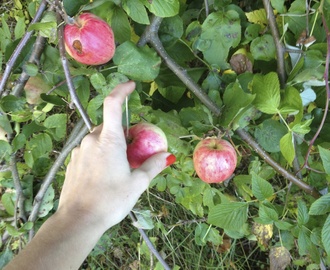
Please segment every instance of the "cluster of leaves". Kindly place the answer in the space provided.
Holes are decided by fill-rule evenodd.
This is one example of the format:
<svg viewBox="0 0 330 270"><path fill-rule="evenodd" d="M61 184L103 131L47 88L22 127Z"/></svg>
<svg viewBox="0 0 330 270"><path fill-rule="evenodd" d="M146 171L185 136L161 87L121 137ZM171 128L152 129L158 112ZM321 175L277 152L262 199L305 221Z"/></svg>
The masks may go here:
<svg viewBox="0 0 330 270"><path fill-rule="evenodd" d="M273 265L277 261L277 269L283 269L288 265L317 269L330 265L330 197L328 191L330 168L328 102L327 61L327 26L330 22L327 13L329 7L326 1L309 1L307 6L304 0L287 1L281 0L266 1L275 15L274 23L279 31L279 41L274 34L269 15L260 1L144 0L97 0L93 1L62 1L69 16L82 12L93 12L108 22L113 28L117 44L116 52L112 61L100 67L86 67L70 59L70 70L78 97L93 123L102 123L102 102L114 86L129 79L137 80L137 89L130 97L128 105L131 124L146 121L157 124L167 135L170 151L177 156L177 162L153 180L150 190L178 205L188 213L181 216L195 217L193 224L193 241L196 246L217 250L231 239L232 243L250 243L243 248L249 252L256 245L264 254L262 263ZM16 0L14 8L2 15L0 33L0 63L6 63L26 31L35 31L16 62L0 104L0 155L3 160L0 173L1 215L0 231L4 234L0 264L4 264L27 238L27 233L33 225L39 227L55 210L65 171L65 164L57 172L45 193L34 224L26 219L34 209L34 198L66 143L80 116L70 105L72 101L67 87L58 48L56 11L45 11L40 22L29 25L39 5L38 1L28 1L24 4ZM193 168L192 153L198 140L207 136L223 136L234 144L239 154L239 161L234 177L224 184L207 184L198 179ZM137 226L164 235L168 234L165 220L157 218L155 205L162 207L149 199L140 201ZM153 21L154 16L163 19L157 32L167 57L158 56L159 47L144 44L140 39ZM179 73L196 84L217 107L221 113L216 112L196 96L185 80L178 77ZM37 63L27 62L38 35L45 38L44 52ZM315 198L287 180L284 173L294 173L299 182L320 192L323 196ZM23 71L30 76L22 96L10 94ZM15 169L22 188L25 216L16 216L19 200L15 183ZM255 147L248 146L241 135L242 131L251 135L259 144ZM215 267L232 266L235 254L224 260L213 262ZM278 43L282 44L283 66L279 65ZM169 254L174 253L173 246L181 247L179 242L170 244ZM106 234L100 244L111 241ZM185 267L176 263L173 258L173 267ZM307 43L312 38L317 39L314 44ZM271 166L268 161L270 157L276 165ZM96 248L91 256L99 256ZM142 245L142 254L149 254ZM180 66L173 69L173 62ZM227 250L235 250L234 244Z"/></svg>

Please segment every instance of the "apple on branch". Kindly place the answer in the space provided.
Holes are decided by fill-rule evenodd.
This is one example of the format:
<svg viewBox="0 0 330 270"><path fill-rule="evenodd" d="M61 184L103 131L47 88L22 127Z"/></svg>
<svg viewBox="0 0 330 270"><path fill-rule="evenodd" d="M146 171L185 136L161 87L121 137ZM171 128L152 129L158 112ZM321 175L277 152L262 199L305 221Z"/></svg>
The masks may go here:
<svg viewBox="0 0 330 270"><path fill-rule="evenodd" d="M99 65L104 64L111 60L115 52L115 44L114 35L112 29L105 21L93 14L89 13L83 13L76 18L74 24L67 24L64 28L64 40L67 53L78 62L88 65Z"/></svg>
<svg viewBox="0 0 330 270"><path fill-rule="evenodd" d="M160 128L153 124L145 122L141 122L129 128L126 140L127 140L127 157L131 168L137 168L141 166L143 162L153 155L160 152L166 152L168 148L167 138L164 132Z"/></svg>
<svg viewBox="0 0 330 270"><path fill-rule="evenodd" d="M207 183L219 183L224 181L228 179L233 173L236 167L237 161L237 156L235 148L226 140L211 137L200 141L196 146L194 150L193 157L193 162L195 170L197 174L201 180Z"/></svg>

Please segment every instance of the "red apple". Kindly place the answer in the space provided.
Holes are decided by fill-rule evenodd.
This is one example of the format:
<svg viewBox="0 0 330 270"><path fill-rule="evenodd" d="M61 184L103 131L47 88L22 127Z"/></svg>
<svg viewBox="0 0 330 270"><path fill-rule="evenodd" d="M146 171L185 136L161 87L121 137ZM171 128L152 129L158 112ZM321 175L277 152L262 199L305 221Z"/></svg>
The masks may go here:
<svg viewBox="0 0 330 270"><path fill-rule="evenodd" d="M76 18L76 24L67 24L64 29L64 35L65 47L68 54L78 62L88 65L100 65L109 61L113 56L115 52L115 46L114 35L112 29L105 21L93 14L89 13L83 13Z"/></svg>
<svg viewBox="0 0 330 270"><path fill-rule="evenodd" d="M150 123L145 122L141 122L129 128L127 139L127 157L131 168L137 168L141 166L143 162L153 155L160 152L166 152L168 148L168 145L165 133L158 127Z"/></svg>
<svg viewBox="0 0 330 270"><path fill-rule="evenodd" d="M237 157L236 152L233 146L227 141L222 139L214 138L206 138L198 143L194 149L193 158L194 167L197 174L201 180L207 183L217 183L222 182L228 179L233 173L236 167L237 161Z"/></svg>

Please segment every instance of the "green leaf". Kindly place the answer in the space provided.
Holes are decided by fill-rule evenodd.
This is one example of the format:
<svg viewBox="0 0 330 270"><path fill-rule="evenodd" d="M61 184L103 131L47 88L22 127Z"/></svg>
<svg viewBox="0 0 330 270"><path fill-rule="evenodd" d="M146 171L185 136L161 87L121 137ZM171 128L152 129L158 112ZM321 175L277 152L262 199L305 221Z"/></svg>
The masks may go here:
<svg viewBox="0 0 330 270"><path fill-rule="evenodd" d="M163 19L161 26L158 33L160 38L160 39L165 47L172 46L176 43L177 40L181 38L184 32L183 27L183 22L181 17L177 15L177 16L172 17Z"/></svg>
<svg viewBox="0 0 330 270"><path fill-rule="evenodd" d="M50 185L47 190L42 200L42 202L38 212L38 217L44 217L53 209L54 203L55 192L53 187Z"/></svg>
<svg viewBox="0 0 330 270"><path fill-rule="evenodd" d="M90 101L87 108L87 112L91 120L94 124L100 124L102 120L103 112L102 107L103 109L103 99L102 95L98 95Z"/></svg>
<svg viewBox="0 0 330 270"><path fill-rule="evenodd" d="M5 192L1 197L1 202L7 213L13 216L15 212L15 201L16 197L15 193L11 192Z"/></svg>
<svg viewBox="0 0 330 270"><path fill-rule="evenodd" d="M262 178L255 173L252 173L252 192L255 197L260 201L263 201L272 196L274 192L272 185L267 181Z"/></svg>
<svg viewBox="0 0 330 270"><path fill-rule="evenodd" d="M296 124L291 128L292 132L299 134L303 134L302 135L309 133L311 129L310 126L313 121L313 119L308 119L300 123Z"/></svg>
<svg viewBox="0 0 330 270"><path fill-rule="evenodd" d="M220 235L218 230L214 228L211 227L211 226L204 223L198 223L195 230L195 241L197 245L204 246L209 242L215 245L220 245L222 242L222 238Z"/></svg>
<svg viewBox="0 0 330 270"><path fill-rule="evenodd" d="M299 255L301 255L301 256L309 254L310 250L310 245L311 247L312 243L310 239L310 234L306 227L302 227L299 231L298 239Z"/></svg>
<svg viewBox="0 0 330 270"><path fill-rule="evenodd" d="M304 225L309 221L309 217L308 210L306 204L303 200L298 200L298 210L297 221L299 226Z"/></svg>
<svg viewBox="0 0 330 270"><path fill-rule="evenodd" d="M32 77L37 75L39 71L38 66L32 63L27 63L24 65L24 69L28 75Z"/></svg>
<svg viewBox="0 0 330 270"><path fill-rule="evenodd" d="M275 72L271 72L264 76L259 74L255 75L252 82L252 92L257 95L254 100L254 104L258 109L264 113L270 114L274 114L278 112L278 108L280 104L280 86L278 77Z"/></svg>
<svg viewBox="0 0 330 270"><path fill-rule="evenodd" d="M123 0L122 4L123 6L123 8L131 19L138 23L143 24L148 24L150 23L148 15L145 7L140 0Z"/></svg>
<svg viewBox="0 0 330 270"><path fill-rule="evenodd" d="M23 17L15 16L15 18L17 22L14 30L15 38L15 39L19 39L24 35L26 31L26 27L25 20L27 18Z"/></svg>
<svg viewBox="0 0 330 270"><path fill-rule="evenodd" d="M9 112L16 112L21 111L23 110L25 105L25 101L23 98L19 98L15 96L11 95L7 95L1 99L0 103L4 111Z"/></svg>
<svg viewBox="0 0 330 270"><path fill-rule="evenodd" d="M14 137L14 138L12 142L13 152L15 152L24 147L24 146L26 142L26 138L24 134L22 133L21 133Z"/></svg>
<svg viewBox="0 0 330 270"><path fill-rule="evenodd" d="M289 164L290 164L291 166L295 156L295 150L294 145L293 136L292 132L289 132L281 138L280 142L280 146L281 152Z"/></svg>
<svg viewBox="0 0 330 270"><path fill-rule="evenodd" d="M21 235L21 233L16 229L18 228L16 228L10 224L6 224L6 230L10 236L15 237L17 237Z"/></svg>
<svg viewBox="0 0 330 270"><path fill-rule="evenodd" d="M120 43L123 43L131 39L131 29L127 14L122 9L118 7L114 7L112 10L111 25L116 41Z"/></svg>
<svg viewBox="0 0 330 270"><path fill-rule="evenodd" d="M152 48L151 50L148 46L138 48L133 42L127 41L119 46L116 50L113 60L116 65L118 65L118 72L122 73L134 80L145 81L151 81L155 79L159 73L160 66L161 62L160 58Z"/></svg>
<svg viewBox="0 0 330 270"><path fill-rule="evenodd" d="M322 231L322 242L326 251L329 256L330 252L330 216L329 214L323 226Z"/></svg>
<svg viewBox="0 0 330 270"><path fill-rule="evenodd" d="M159 17L171 17L177 15L179 11L180 3L178 0L155 0L151 1L147 0L142 0L142 1L147 8L148 8L150 12Z"/></svg>
<svg viewBox="0 0 330 270"><path fill-rule="evenodd" d="M319 198L315 201L312 204L309 210L309 214L312 215L323 215L329 212L330 212L330 193L327 194Z"/></svg>
<svg viewBox="0 0 330 270"><path fill-rule="evenodd" d="M133 209L133 212L137 220L136 222L133 222L133 225L138 228L146 230L150 230L154 228L154 226L150 210L141 210Z"/></svg>
<svg viewBox="0 0 330 270"><path fill-rule="evenodd" d="M231 230L240 230L246 221L247 219L248 207L248 203L242 202L230 202L228 203L222 203L214 206L210 210L208 217L208 223L212 224L221 228Z"/></svg>
<svg viewBox="0 0 330 270"><path fill-rule="evenodd" d="M221 123L223 126L227 126L237 118L239 118L239 117L244 110L246 108L252 103L255 97L255 95L245 93L238 83L234 83L232 84L231 84L227 87L223 96L223 102L225 106L222 111L221 119Z"/></svg>
<svg viewBox="0 0 330 270"><path fill-rule="evenodd" d="M66 133L67 115L65 114L55 114L50 116L44 121L44 125L48 130L56 141L59 141L65 137Z"/></svg>
<svg viewBox="0 0 330 270"><path fill-rule="evenodd" d="M10 144L6 141L2 140L0 140L0 159L1 161L5 160L9 160L9 158L12 152L12 148Z"/></svg>
<svg viewBox="0 0 330 270"><path fill-rule="evenodd" d="M256 221L259 223L264 224L271 224L278 221L278 214L276 210L271 207L266 206L264 203L260 203L259 208L259 217Z"/></svg>
<svg viewBox="0 0 330 270"><path fill-rule="evenodd" d="M76 1L68 0L63 0L63 6L66 12L69 16L73 16L77 14L81 7L82 6L89 3L91 1L87 0L74 0Z"/></svg>
<svg viewBox="0 0 330 270"><path fill-rule="evenodd" d="M90 78L90 81L93 87L97 90L101 89L105 84L106 86L106 80L103 74L99 72L96 72L92 74Z"/></svg>
<svg viewBox="0 0 330 270"><path fill-rule="evenodd" d="M210 14L202 24L202 32L200 37L197 41L197 49L203 52L204 57L207 62L211 65L216 65L222 69L226 69L230 67L227 61L228 55L230 48L236 47L239 43L241 39L241 31L240 18L238 13L233 10L226 11L228 12L220 11L214 12Z"/></svg>
<svg viewBox="0 0 330 270"><path fill-rule="evenodd" d="M170 86L165 88L159 87L158 90L161 95L168 100L174 103L176 103L180 100L184 93L185 93L186 89L185 87L175 86Z"/></svg>
<svg viewBox="0 0 330 270"><path fill-rule="evenodd" d="M5 132L10 134L11 133L13 132L10 121L9 120L6 114L0 113L0 126Z"/></svg>
<svg viewBox="0 0 330 270"><path fill-rule="evenodd" d="M286 11L285 5L284 4L285 0L271 0L271 3L274 8L275 9L280 13L285 13Z"/></svg>
<svg viewBox="0 0 330 270"><path fill-rule="evenodd" d="M258 37L254 39L251 43L251 47L250 47L252 55L255 60L260 60L269 61L275 58L276 48L275 49L275 44L272 36L268 34L266 34L261 37Z"/></svg>
<svg viewBox="0 0 330 270"><path fill-rule="evenodd" d="M329 176L330 174L330 150L324 148L320 146L318 146L319 151L320 155L323 165L325 171Z"/></svg>
<svg viewBox="0 0 330 270"><path fill-rule="evenodd" d="M33 165L34 160L43 156L48 156L49 154L53 149L52 139L51 138L48 134L44 133L39 133L41 134L34 135L28 142L27 140L26 148L24 153L24 157L28 166L32 167Z"/></svg>
<svg viewBox="0 0 330 270"><path fill-rule="evenodd" d="M274 223L276 227L280 230L286 230L284 231L290 230L293 226L293 225L285 221L279 220Z"/></svg>
<svg viewBox="0 0 330 270"><path fill-rule="evenodd" d="M3 247L1 252L0 253L0 269L3 269L7 263L9 263L12 259L14 257L14 253L12 252L11 248L7 246L6 249L3 245L2 247Z"/></svg>
<svg viewBox="0 0 330 270"><path fill-rule="evenodd" d="M273 153L281 151L280 150L280 140L287 132L287 128L279 122L275 120L271 119L267 119L255 129L255 131L254 135L258 143L262 146L265 151Z"/></svg>
<svg viewBox="0 0 330 270"><path fill-rule="evenodd" d="M295 88L290 86L285 89L283 94L281 98L282 98L279 110L281 114L285 117L287 117L287 115L294 115L295 117L294 122L290 125L293 125L300 122L303 116L303 109L301 97L299 91Z"/></svg>

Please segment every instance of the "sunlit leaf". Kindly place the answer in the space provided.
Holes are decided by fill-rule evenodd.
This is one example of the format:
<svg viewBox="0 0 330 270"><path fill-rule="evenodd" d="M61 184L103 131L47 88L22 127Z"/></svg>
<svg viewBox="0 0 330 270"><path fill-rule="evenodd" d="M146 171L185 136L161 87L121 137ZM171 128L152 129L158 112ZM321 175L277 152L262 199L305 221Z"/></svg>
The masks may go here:
<svg viewBox="0 0 330 270"><path fill-rule="evenodd" d="M265 9L258 9L260 10L255 10L251 12L247 12L245 13L247 18L248 18L248 21L255 24L259 24L263 25L263 26L268 24L267 15Z"/></svg>
<svg viewBox="0 0 330 270"><path fill-rule="evenodd" d="M124 9L130 18L131 18L135 21L141 24L149 24L149 20L147 12L145 7L142 3L141 1L131 0L124 0L122 4Z"/></svg>
<svg viewBox="0 0 330 270"><path fill-rule="evenodd" d="M322 242L327 253L328 254L330 254L330 216L329 214L323 226L322 233Z"/></svg>
<svg viewBox="0 0 330 270"><path fill-rule="evenodd" d="M145 0L141 0L144 4L149 10L152 13L159 17L170 17L174 16L179 13L179 8L180 6L179 1L175 0L155 0L151 1Z"/></svg>
<svg viewBox="0 0 330 270"><path fill-rule="evenodd" d="M295 156L295 151L293 137L292 132L289 132L281 138L280 142L280 146L281 152L289 164L292 164L293 161Z"/></svg>
<svg viewBox="0 0 330 270"><path fill-rule="evenodd" d="M146 46L139 48L133 43L128 41L117 47L115 55L113 59L114 63L118 66L118 71L124 74L132 79L143 81L150 81L154 80L157 76L159 72L161 60L155 51Z"/></svg>
<svg viewBox="0 0 330 270"><path fill-rule="evenodd" d="M319 147L318 145L319 150L323 165L325 171L329 176L330 174L330 150L324 148L319 145Z"/></svg>
<svg viewBox="0 0 330 270"><path fill-rule="evenodd" d="M312 215L323 215L329 212L330 212L330 193L329 193L325 195L313 202L309 210L309 214Z"/></svg>
<svg viewBox="0 0 330 270"><path fill-rule="evenodd" d="M247 219L248 204L244 202L231 202L229 203L223 203L216 205L210 209L208 220L209 223L224 229L235 230L239 230L243 226Z"/></svg>
<svg viewBox="0 0 330 270"><path fill-rule="evenodd" d="M267 181L257 175L258 174L253 173L252 176L252 192L253 194L258 200L263 201L273 195L274 191L272 185Z"/></svg>
<svg viewBox="0 0 330 270"><path fill-rule="evenodd" d="M275 58L276 49L275 46L274 41L272 36L268 34L255 38L251 43L251 52L254 59L268 61Z"/></svg>
<svg viewBox="0 0 330 270"><path fill-rule="evenodd" d="M238 45L241 38L241 29L239 15L236 11L230 10L226 12L220 11L211 13L206 19L202 25L202 32L200 37L197 43L198 50L202 51L205 59L210 64L218 65L221 69L225 69L229 67L227 60L229 49Z"/></svg>
<svg viewBox="0 0 330 270"><path fill-rule="evenodd" d="M308 210L306 204L303 200L299 200L298 203L298 212L297 219L298 225L303 225L307 223L309 219Z"/></svg>
<svg viewBox="0 0 330 270"><path fill-rule="evenodd" d="M262 112L270 114L274 114L278 112L278 108L280 104L280 89L279 80L277 74L272 72L264 76L259 74L256 74L253 79L252 86L252 92L257 95L254 100L254 105Z"/></svg>

